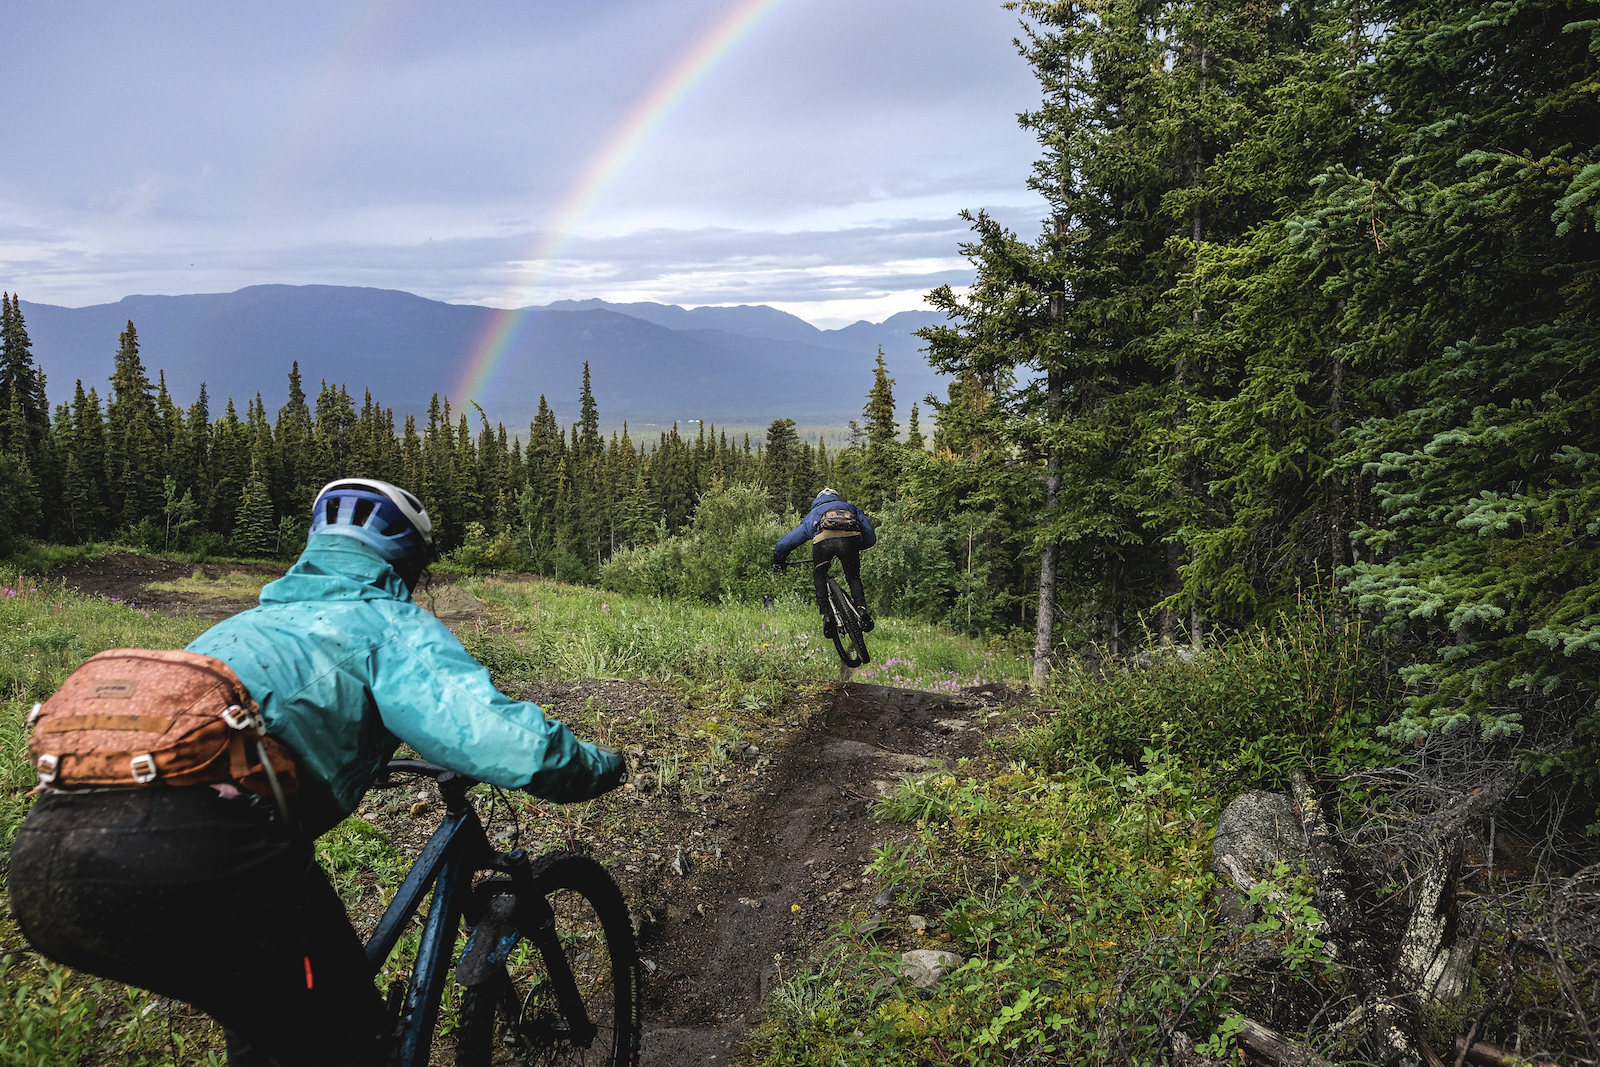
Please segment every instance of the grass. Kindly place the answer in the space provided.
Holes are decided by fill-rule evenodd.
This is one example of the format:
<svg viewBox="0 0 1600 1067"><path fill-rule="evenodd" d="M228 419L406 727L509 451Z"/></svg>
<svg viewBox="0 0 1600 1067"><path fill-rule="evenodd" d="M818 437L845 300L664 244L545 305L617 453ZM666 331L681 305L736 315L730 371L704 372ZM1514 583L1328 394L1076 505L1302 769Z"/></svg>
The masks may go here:
<svg viewBox="0 0 1600 1067"><path fill-rule="evenodd" d="M153 582L146 586L149 590L190 596L219 599L242 599L258 597L263 586L276 579L274 575L248 574L240 572L226 573L216 579L208 578L197 568L191 576L170 581Z"/></svg>
<svg viewBox="0 0 1600 1067"><path fill-rule="evenodd" d="M900 891L887 910L888 929L906 930L906 915L917 912L930 920L915 947L954 951L963 961L931 991L913 986L864 914L841 926L830 950L778 986L750 1053L762 1067L799 1067L803 1064L980 1063L984 1064L1096 1062L1112 1058L1100 1028L1108 1006L1117 1025L1137 1034L1177 1012L1201 1038L1219 1025L1219 989L1208 994L1195 983L1223 942L1208 905L1212 878L1205 870L1218 799L1206 794L1203 770L1152 752L1144 773L1088 766L1055 775L1014 764L908 779L875 807L878 818L912 826L909 840L879 850L867 872Z"/></svg>
<svg viewBox="0 0 1600 1067"><path fill-rule="evenodd" d="M787 684L837 678L839 663L832 642L821 637L821 622L813 606L796 598L781 598L775 607L630 597L594 589L547 582L513 582L491 579L467 582L465 588L494 609L504 628L470 636L469 648L498 674L562 678L630 678L668 681L691 693L713 690L726 707L744 700L770 700ZM947 692L996 682L1020 686L1027 681L1028 667L1024 657L993 652L966 638L923 624L883 617L867 639L876 663L855 672L855 681Z"/></svg>
<svg viewBox="0 0 1600 1067"><path fill-rule="evenodd" d="M667 682L698 717L688 722L639 724L651 737L676 746L658 755L652 771L691 794L708 788L728 766L731 748L748 732L769 733L788 690L837 677L838 659L809 603L782 601L774 610L635 598L550 582L467 581L465 588L489 606L495 624L466 635L469 646L505 686L519 681L612 678ZM105 545L67 549L38 545L0 569L0 855L26 813L35 779L29 760L24 719L31 704L48 698L72 670L96 652L115 647L177 648L185 645L208 626L197 618L168 618L110 598L74 594L41 573L128 549ZM30 954L6 909L0 911L0 1064L220 1064L220 1031L141 991L81 977ZM863 681L931 688L1024 681L1027 664L931 627L883 618L869 640L883 667L856 673ZM347 905L375 909L391 899L411 860L370 823L354 816L318 841L318 856ZM257 593L267 577L241 574L208 579L198 574L153 587L174 594L243 598ZM609 727L602 708L588 706L567 719L581 735L605 739ZM596 817L587 804L546 813L547 821L576 836L578 821ZM385 978L397 976L416 940L415 931L385 971ZM369 809L410 803L398 793L368 797Z"/></svg>

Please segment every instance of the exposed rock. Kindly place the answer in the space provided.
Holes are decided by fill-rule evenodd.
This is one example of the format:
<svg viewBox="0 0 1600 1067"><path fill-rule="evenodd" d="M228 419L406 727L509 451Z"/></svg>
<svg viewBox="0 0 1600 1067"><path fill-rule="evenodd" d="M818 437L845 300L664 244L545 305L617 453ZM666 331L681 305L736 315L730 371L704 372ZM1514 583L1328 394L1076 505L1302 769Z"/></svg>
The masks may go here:
<svg viewBox="0 0 1600 1067"><path fill-rule="evenodd" d="M921 989L934 989L942 974L961 965L962 957L954 953L942 950L920 949L906 952L901 955L901 973Z"/></svg>
<svg viewBox="0 0 1600 1067"><path fill-rule="evenodd" d="M919 914L910 914L907 919L909 928L914 932L919 934L926 933L928 925L927 919Z"/></svg>
<svg viewBox="0 0 1600 1067"><path fill-rule="evenodd" d="M1234 799L1224 810L1219 818L1212 853L1211 870L1238 889L1239 893L1223 892L1224 906L1231 912L1237 912L1242 896L1279 863L1297 860L1305 855L1305 838L1292 804L1286 795L1261 791L1249 791Z"/></svg>

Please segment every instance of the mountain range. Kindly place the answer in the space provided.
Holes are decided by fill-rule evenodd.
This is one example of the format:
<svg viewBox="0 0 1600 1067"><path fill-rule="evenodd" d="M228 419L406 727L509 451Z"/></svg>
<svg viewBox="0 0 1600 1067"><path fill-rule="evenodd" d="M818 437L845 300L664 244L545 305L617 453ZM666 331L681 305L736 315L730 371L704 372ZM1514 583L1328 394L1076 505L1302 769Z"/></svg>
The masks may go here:
<svg viewBox="0 0 1600 1067"><path fill-rule="evenodd" d="M838 425L860 416L880 345L893 378L902 423L913 401L946 388L926 362L912 331L941 319L934 311L903 312L876 324L864 321L827 331L769 306L705 307L567 300L525 310L522 324L478 400L492 419L515 431L529 423L543 394L563 424L577 420L583 363L588 362L602 421L609 426L627 420L642 429L699 419L724 425L761 427L775 418L792 418L802 425ZM130 320L137 326L144 363L153 381L160 370L176 403L187 407L205 384L215 415L230 396L241 410L259 391L271 415L285 401L291 364L298 361L307 392L314 398L321 381L345 385L360 404L364 390L399 416L425 413L432 395L456 393L469 357L497 320L494 308L439 302L396 290L318 285L259 285L224 294L129 296L115 303L75 308L21 302L36 361L47 376L51 401L69 400L76 380L106 393L120 334ZM458 411L466 398L451 396Z"/></svg>

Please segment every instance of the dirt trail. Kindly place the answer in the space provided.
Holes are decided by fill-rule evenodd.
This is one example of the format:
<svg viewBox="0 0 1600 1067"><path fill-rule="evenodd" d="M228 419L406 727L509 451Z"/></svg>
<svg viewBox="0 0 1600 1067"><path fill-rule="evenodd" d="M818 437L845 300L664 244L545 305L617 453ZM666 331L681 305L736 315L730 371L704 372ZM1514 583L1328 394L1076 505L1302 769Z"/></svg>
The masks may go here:
<svg viewBox="0 0 1600 1067"><path fill-rule="evenodd" d="M775 756L764 790L728 813L725 837L737 847L731 863L698 877L692 871L677 897L699 905L641 939L645 955L659 966L647 991L647 1031L641 1062L659 1067L707 1067L724 1062L748 1030L774 972L775 953L797 961L837 920L865 912L877 888L860 877L882 830L869 819L869 807L882 789L906 773L929 769L981 751L984 702L875 686L848 684L835 687L818 715Z"/></svg>

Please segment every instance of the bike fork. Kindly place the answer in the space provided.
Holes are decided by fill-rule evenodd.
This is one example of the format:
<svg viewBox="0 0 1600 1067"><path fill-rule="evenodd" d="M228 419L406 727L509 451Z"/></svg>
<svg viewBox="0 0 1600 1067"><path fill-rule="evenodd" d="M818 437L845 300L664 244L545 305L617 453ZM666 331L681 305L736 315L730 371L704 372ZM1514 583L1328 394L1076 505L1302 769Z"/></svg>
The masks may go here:
<svg viewBox="0 0 1600 1067"><path fill-rule="evenodd" d="M518 908L517 925L538 950L545 964L547 976L552 985L564 1024L565 1039L578 1048L589 1048L599 1029L589 1018L566 955L555 929L555 915L547 899L535 887L527 854L523 849L518 849L509 854L512 880L517 890Z"/></svg>

